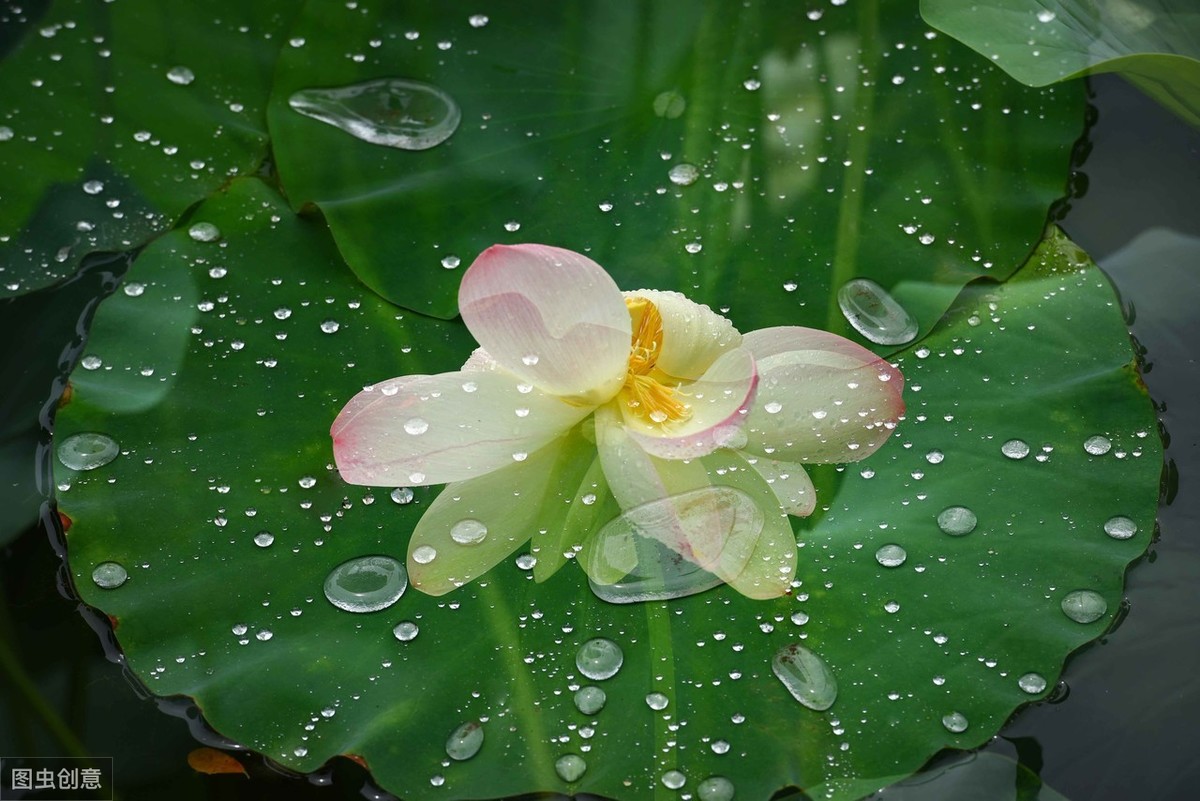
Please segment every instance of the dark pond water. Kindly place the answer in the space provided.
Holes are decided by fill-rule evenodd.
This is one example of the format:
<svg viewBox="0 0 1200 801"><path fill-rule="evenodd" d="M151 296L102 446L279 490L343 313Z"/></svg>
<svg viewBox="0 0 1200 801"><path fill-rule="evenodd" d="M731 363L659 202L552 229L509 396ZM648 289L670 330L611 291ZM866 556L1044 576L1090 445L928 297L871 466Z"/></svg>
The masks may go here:
<svg viewBox="0 0 1200 801"><path fill-rule="evenodd" d="M1161 536L1128 575L1128 614L1114 631L1070 660L1059 701L1024 710L986 750L1020 760L1036 778L977 789L982 799L1051 797L1050 789L1070 799L1192 799L1200 792L1200 765L1194 740L1200 715L1200 498L1200 427L1196 414L1200 375L1195 356L1200 332L1200 217L1195 206L1200 184L1200 136L1117 79L1106 77L1094 82L1099 120L1092 132L1093 151L1084 169L1091 187L1066 216L1065 229L1107 269L1133 313L1133 331L1147 352L1146 382L1159 405L1169 440L1168 502L1160 511ZM28 529L0 550L0 676L0 754L112 753L118 766L117 785L123 799L358 798L366 775L351 763L337 766L326 787L278 776L261 767L250 782L240 776L200 776L187 767L186 755L197 746L185 720L162 714L159 705L180 712L183 706L139 697L105 656L85 617L55 591L59 562L37 519L41 501L32 477L39 432L35 424L83 306L102 281L103 266L73 289L5 308L0 324L12 349L1 358L0 456L18 454L29 471L0 477L5 517ZM49 711L30 705L13 666L19 664L49 703ZM903 798L962 798L962 789L934 783ZM47 711L64 726L56 736L45 724Z"/></svg>

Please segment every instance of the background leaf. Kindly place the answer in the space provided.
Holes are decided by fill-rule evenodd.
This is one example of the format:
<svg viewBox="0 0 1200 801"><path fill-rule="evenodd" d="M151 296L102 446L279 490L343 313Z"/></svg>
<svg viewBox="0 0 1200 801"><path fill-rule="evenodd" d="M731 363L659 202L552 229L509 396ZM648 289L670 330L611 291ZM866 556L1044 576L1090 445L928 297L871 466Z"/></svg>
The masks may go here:
<svg viewBox="0 0 1200 801"><path fill-rule="evenodd" d="M1021 82L1034 87L1101 72L1118 72L1193 126L1200 126L1200 12L1191 0L989 0L968 4L947 0L921 0L921 13L929 24L978 51Z"/></svg>

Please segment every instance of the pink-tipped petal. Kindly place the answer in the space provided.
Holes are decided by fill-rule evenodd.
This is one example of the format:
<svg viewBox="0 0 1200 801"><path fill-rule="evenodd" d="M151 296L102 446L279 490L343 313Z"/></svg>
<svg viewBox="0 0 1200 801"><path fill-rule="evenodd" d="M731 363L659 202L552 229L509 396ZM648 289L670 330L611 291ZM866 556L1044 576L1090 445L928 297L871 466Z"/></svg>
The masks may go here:
<svg viewBox="0 0 1200 801"><path fill-rule="evenodd" d="M459 290L459 306L464 322L477 341L500 366L549 393L597 404L610 399L623 383L627 369L631 337L631 318L618 288L604 269L587 257L568 250L541 245L525 244L512 246L494 245L482 253L465 273Z"/></svg>
<svg viewBox="0 0 1200 801"><path fill-rule="evenodd" d="M745 422L748 451L786 461L810 463L837 463L861 460L876 450L887 440L904 410L902 374L890 364L864 348L836 335L804 328L784 327L751 332L743 338L744 346L755 354L759 373L758 391Z"/></svg>
<svg viewBox="0 0 1200 801"><path fill-rule="evenodd" d="M694 302L678 292L643 289L624 293L628 297L644 297L656 305L662 318L663 332L662 352L658 355L656 368L677 380L698 380L721 355L738 347L741 342L741 335L729 320L713 311L707 306Z"/></svg>
<svg viewBox="0 0 1200 801"><path fill-rule="evenodd" d="M679 389L678 397L688 408L690 416L682 421L655 424L621 402L624 422L630 434L647 453L662 459L688 459L705 455L720 447L740 448L745 441L742 425L745 412L754 396L758 376L754 359L746 348L736 348L721 354L698 380Z"/></svg>
<svg viewBox="0 0 1200 801"><path fill-rule="evenodd" d="M362 391L348 402L331 426L336 464L343 479L350 483L371 486L432 485L473 478L512 464L549 443L590 413L590 408L568 404L501 370L398 377Z"/></svg>
<svg viewBox="0 0 1200 801"><path fill-rule="evenodd" d="M775 460L765 456L756 456L749 454L742 454L750 466L763 478L774 493L782 509L789 515L800 517L807 517L816 509L816 492L811 480L801 464Z"/></svg>

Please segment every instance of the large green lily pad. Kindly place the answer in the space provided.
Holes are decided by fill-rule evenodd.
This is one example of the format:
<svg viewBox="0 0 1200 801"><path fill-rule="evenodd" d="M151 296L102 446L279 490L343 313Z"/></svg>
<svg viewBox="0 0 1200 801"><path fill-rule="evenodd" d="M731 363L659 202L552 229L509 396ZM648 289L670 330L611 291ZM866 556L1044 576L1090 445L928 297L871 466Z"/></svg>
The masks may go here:
<svg viewBox="0 0 1200 801"><path fill-rule="evenodd" d="M399 305L445 318L454 316L457 281L474 255L495 242L552 242L588 254L611 269L621 285L697 292L740 315L758 314L848 332L831 291L854 277L868 277L900 297L926 333L965 283L979 276L1005 277L1025 260L1040 235L1049 206L1063 194L1072 142L1081 134L1082 92L1078 86L1036 92L1008 79L957 42L931 31L909 5L872 2L828 5L805 14L792 3L611 2L596 7L512 2L495 3L474 17L455 5L308 3L288 37L305 44L282 53L268 109L280 179L294 209L320 207L348 264L369 287ZM436 148L414 151L375 145L291 109L288 100L297 92L395 78L423 81L449 94L462 110L458 131ZM689 185L672 182L671 170L693 167ZM404 117L398 100L384 121Z"/></svg>
<svg viewBox="0 0 1200 801"><path fill-rule="evenodd" d="M407 799L493 797L534 791L585 792L625 799L676 796L660 779L670 769L683 771L689 792L711 774L729 777L741 798L764 798L789 785L818 797L853 798L913 771L942 747L976 747L995 733L1015 709L1052 689L1068 653L1102 633L1118 611L1124 568L1146 548L1153 527L1161 454L1152 407L1137 374L1120 310L1107 281L1079 250L1054 231L1010 282L971 285L931 335L895 356L907 379L908 414L888 444L868 461L817 474L819 512L799 526L801 583L792 597L757 603L724 588L666 604L611 606L592 597L581 571L570 564L542 585L512 561L439 599L411 590L386 611L358 615L335 608L322 595L326 574L345 559L370 554L404 556L409 533L437 490L417 490L408 504L396 504L388 490L346 486L332 469L328 427L341 404L362 386L393 375L454 369L473 347L461 325L409 314L365 290L344 266L326 227L295 215L267 184L238 180L194 213L222 230L222 239L206 244L174 231L144 251L125 279L144 289L100 308L87 370L76 370L74 400L59 413L57 442L79 431L103 432L120 443L121 456L96 470L74 473L59 466L60 507L73 521L68 537L71 572L83 599L110 616L130 667L155 693L190 695L214 728L296 770L313 770L338 753L362 759L383 787ZM830 710L817 713L796 703L771 672L771 655L787 644L803 644L827 662L841 689ZM603 685L608 706L592 716L578 712L571 697L583 680L574 664L578 646L600 635L624 648L624 667ZM481 722L486 737L479 755L460 763L447 760L445 737L472 719ZM1061 610L1064 597L1077 589L1096 592L1108 609L1091 623L1074 622ZM732 313L743 330L789 322L770 302ZM941 532L936 518L953 505L971 509L978 525L962 537ZM101 590L90 578L95 566L112 559L131 574L117 589ZM149 355L125 330L149 316L166 346ZM553 769L567 752L583 756L588 772L569 785ZM1127 516L1138 528L1130 539L1113 539L1103 527L1114 516ZM883 568L875 551L896 543L908 553L901 567ZM696 298L717 304L725 271L718 274ZM404 620L419 626L415 640L399 642L391 629ZM1006 457L1003 445L1018 438L1030 447L1024 459ZM739 281L769 285L753 265L740 265ZM942 720L955 712L965 717L966 730L950 732ZM655 712L644 699L663 692L670 705ZM262 530L274 536L266 547L254 543Z"/></svg>

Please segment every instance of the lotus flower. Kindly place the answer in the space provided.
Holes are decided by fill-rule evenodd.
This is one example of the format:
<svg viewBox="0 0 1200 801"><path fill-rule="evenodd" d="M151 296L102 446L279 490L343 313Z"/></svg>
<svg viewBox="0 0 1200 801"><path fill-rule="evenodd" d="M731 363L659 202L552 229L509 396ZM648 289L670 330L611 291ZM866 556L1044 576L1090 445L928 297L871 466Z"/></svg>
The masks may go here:
<svg viewBox="0 0 1200 801"><path fill-rule="evenodd" d="M414 587L440 596L481 575L533 538L534 577L542 582L575 556L600 596L616 601L674 597L724 582L754 599L787 593L796 571L797 545L788 516L807 516L815 507L815 491L801 463L843 463L864 458L885 442L903 411L901 374L887 362L842 337L802 327L776 327L741 335L725 317L674 292L643 290L622 293L604 269L584 255L545 245L492 246L479 256L463 276L458 299L462 318L480 346L457 372L397 377L366 388L347 403L332 425L335 459L342 478L352 484L384 486L448 484L422 516L411 538L407 565Z"/></svg>

